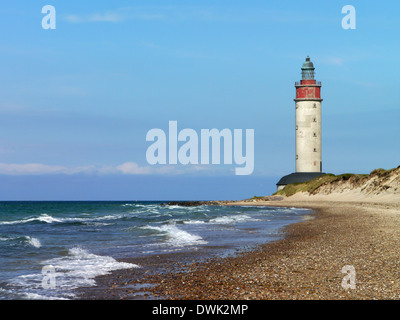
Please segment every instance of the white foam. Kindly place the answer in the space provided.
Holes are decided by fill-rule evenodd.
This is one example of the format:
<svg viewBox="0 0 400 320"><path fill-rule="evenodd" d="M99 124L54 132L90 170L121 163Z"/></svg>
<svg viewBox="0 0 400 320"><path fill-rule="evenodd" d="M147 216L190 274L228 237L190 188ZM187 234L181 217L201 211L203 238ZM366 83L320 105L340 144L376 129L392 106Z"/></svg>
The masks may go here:
<svg viewBox="0 0 400 320"><path fill-rule="evenodd" d="M18 224L22 224L34 221L39 221L49 223L56 222L60 222L62 221L46 214L42 214L39 216L21 220L7 221L1 221L0 224L7 225Z"/></svg>
<svg viewBox="0 0 400 320"><path fill-rule="evenodd" d="M138 268L139 266L135 264L120 262L111 257L93 254L82 248L76 247L69 250L69 255L44 261L40 264L44 266L52 266L55 271L54 276L55 288L48 292L44 291L42 286L43 274L39 272L32 274L21 275L11 280L11 284L23 288L23 295L28 299L68 299L74 296L70 290L81 287L88 286L96 286L95 277L98 276L108 274L112 271L122 269Z"/></svg>
<svg viewBox="0 0 400 320"><path fill-rule="evenodd" d="M18 236L16 237L10 237L4 238L6 237L0 237L0 241L17 241L18 244L25 243L27 243L32 246L36 248L40 248L42 246L40 240L36 238L28 236Z"/></svg>
<svg viewBox="0 0 400 320"><path fill-rule="evenodd" d="M60 280L59 286L64 287L79 287L87 285L91 286L95 285L94 277L107 274L114 270L134 268L138 268L139 266L134 264L116 261L114 258L107 256L101 256L93 254L79 247L76 247L69 250L69 255L65 257L57 258L46 261L42 264L48 265L52 265L55 269Z"/></svg>
<svg viewBox="0 0 400 320"><path fill-rule="evenodd" d="M311 209L305 208L300 208L292 207L289 209L297 211L311 211Z"/></svg>
<svg viewBox="0 0 400 320"><path fill-rule="evenodd" d="M151 204L153 205L147 204L131 203L125 203L127 204L123 204L120 206L125 207L146 208L151 207L155 207L158 205L156 204Z"/></svg>
<svg viewBox="0 0 400 320"><path fill-rule="evenodd" d="M182 222L185 224L203 224L207 222L200 220L199 220L186 220Z"/></svg>
<svg viewBox="0 0 400 320"><path fill-rule="evenodd" d="M212 219L209 221L210 223L219 224L230 224L248 221L254 221L258 220L250 217L251 216L243 215L235 215L231 216L225 216L219 217Z"/></svg>
<svg viewBox="0 0 400 320"><path fill-rule="evenodd" d="M247 205L241 205L237 207L246 208L255 208L255 206ZM264 208L267 206L257 206L257 208Z"/></svg>
<svg viewBox="0 0 400 320"><path fill-rule="evenodd" d="M61 222L61 220L53 217L49 215L45 214L40 215L37 219L39 221L49 223L57 222Z"/></svg>
<svg viewBox="0 0 400 320"><path fill-rule="evenodd" d="M183 246L201 244L206 244L207 242L203 240L200 236L192 234L183 230L179 229L176 225L171 224L167 224L160 227L154 226L146 226L142 228L156 230L166 234L168 238L168 244L175 246Z"/></svg>
<svg viewBox="0 0 400 320"><path fill-rule="evenodd" d="M59 222L57 223L66 222L88 222L95 221L110 220L114 220L119 219L123 217L123 215L110 215L99 217L91 217L83 218L79 217L71 218L56 218L51 216L47 214L38 215L40 216L21 220L9 221L1 221L0 224L6 225L21 224L37 221L48 223Z"/></svg>
<svg viewBox="0 0 400 320"><path fill-rule="evenodd" d="M135 205L136 204L127 203L120 206L125 207L134 207Z"/></svg>
<svg viewBox="0 0 400 320"><path fill-rule="evenodd" d="M109 215L100 217L82 218L78 218L80 217L72 218L65 218L60 220L60 222L81 222L85 223L86 222L90 222L106 220L114 220L119 219L123 217L123 215Z"/></svg>
<svg viewBox="0 0 400 320"><path fill-rule="evenodd" d="M27 242L31 245L36 248L40 248L42 246L39 240L39 239L28 236L24 237L26 238Z"/></svg>
<svg viewBox="0 0 400 320"><path fill-rule="evenodd" d="M32 218L28 219L21 220L9 221L2 221L1 220L0 225L8 225L24 223L36 220L36 218Z"/></svg>
<svg viewBox="0 0 400 320"><path fill-rule="evenodd" d="M170 209L181 209L184 207L177 205L169 205L165 208ZM186 208L185 206L184 208Z"/></svg>
<svg viewBox="0 0 400 320"><path fill-rule="evenodd" d="M36 293L26 292L28 293L23 293L23 295L26 299L31 300L69 300L66 298L54 296L50 296L42 295Z"/></svg>

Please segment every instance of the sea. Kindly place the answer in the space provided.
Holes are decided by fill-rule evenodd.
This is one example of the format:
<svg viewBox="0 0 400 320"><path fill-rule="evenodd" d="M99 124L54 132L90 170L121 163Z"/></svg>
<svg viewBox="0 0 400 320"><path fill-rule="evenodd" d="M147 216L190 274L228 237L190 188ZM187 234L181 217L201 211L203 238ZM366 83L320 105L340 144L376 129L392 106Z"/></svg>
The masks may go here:
<svg viewBox="0 0 400 320"><path fill-rule="evenodd" d="M8 201L0 202L0 300L37 299L41 300L64 299L77 299L76 289L96 286L96 276L109 274L116 270L143 267L135 259L163 254L182 252L196 252L221 256L233 255L240 248L250 248L285 237L282 229L286 226L312 217L312 211L307 209L258 206L225 206L211 205L191 206L165 205L166 201ZM127 258L134 263L124 262Z"/></svg>

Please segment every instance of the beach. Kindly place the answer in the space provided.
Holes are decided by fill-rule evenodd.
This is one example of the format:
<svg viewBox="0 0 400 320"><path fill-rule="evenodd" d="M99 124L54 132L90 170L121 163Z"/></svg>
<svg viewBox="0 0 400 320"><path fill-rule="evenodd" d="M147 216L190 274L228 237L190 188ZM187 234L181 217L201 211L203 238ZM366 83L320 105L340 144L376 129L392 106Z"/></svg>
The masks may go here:
<svg viewBox="0 0 400 320"><path fill-rule="evenodd" d="M107 288L113 286L114 271L129 269L130 273L120 279L140 279L149 274L175 269L181 264L204 261L214 257L226 257L258 245L283 238L282 227L308 219L313 210L289 208L277 208L262 206L228 206L210 202L204 203L198 202L167 204L161 201L66 201L55 201L17 202L0 202L0 300L21 299L79 299L78 293L84 292L90 299L111 298L104 294ZM144 293L131 284L124 288L135 292L129 298L139 298ZM101 277L110 275L110 284L101 284ZM140 289L146 288L149 284L141 284Z"/></svg>
<svg viewBox="0 0 400 320"><path fill-rule="evenodd" d="M393 197L391 201L374 199L367 201L340 201L336 198L297 196L279 201L231 202L227 205L250 205L310 208L314 210L312 218L284 227L285 238L255 247L252 251L238 251L236 255L222 258L216 257L210 258L206 261L197 261L195 253L188 254L182 259L177 255L158 256L159 262L166 266L163 272L152 272L150 263L143 269L130 269L118 270L109 275L97 277L98 286L81 292L81 299L209 299L294 300L312 300L327 299L332 300L355 299L398 299L400 295L400 262L398 250L398 244L400 240L400 204ZM351 266L355 273L353 288L341 284L348 274L341 271L345 266Z"/></svg>

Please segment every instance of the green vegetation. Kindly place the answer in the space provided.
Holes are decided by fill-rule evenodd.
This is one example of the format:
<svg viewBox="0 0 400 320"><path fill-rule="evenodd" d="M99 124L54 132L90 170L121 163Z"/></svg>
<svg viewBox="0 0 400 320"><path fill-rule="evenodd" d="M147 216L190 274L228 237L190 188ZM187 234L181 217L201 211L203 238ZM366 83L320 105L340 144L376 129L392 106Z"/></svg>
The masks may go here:
<svg viewBox="0 0 400 320"><path fill-rule="evenodd" d="M295 183L287 185L281 190L280 190L273 194L276 195L289 196L293 195L298 192L311 192L313 191L320 186L325 183L333 181L336 179L336 176L332 174L327 174L318 177L312 180L302 183Z"/></svg>
<svg viewBox="0 0 400 320"><path fill-rule="evenodd" d="M376 169L370 172L372 173L370 173L371 175L378 174L376 175L381 175L388 171L388 170L381 168L377 169Z"/></svg>
<svg viewBox="0 0 400 320"><path fill-rule="evenodd" d="M250 200L258 200L256 199L261 200L265 200L266 198L266 196L252 196L254 197L250 198Z"/></svg>
<svg viewBox="0 0 400 320"><path fill-rule="evenodd" d="M373 170L370 174L371 175L376 175L381 176L390 174L390 173L399 168L399 167L397 168L393 168L388 170L380 168L378 169Z"/></svg>
<svg viewBox="0 0 400 320"><path fill-rule="evenodd" d="M337 181L350 180L348 179L352 178L356 181L363 178L367 177L369 175L361 174L350 174L342 174L337 176L333 174L326 174L318 177L312 180L302 183L296 183L287 185L281 190L277 191L274 195L290 196L298 192L306 192L311 193L321 186L325 184Z"/></svg>
<svg viewBox="0 0 400 320"><path fill-rule="evenodd" d="M355 174L347 173L339 175L330 174L326 174L318 177L312 180L302 183L297 183L286 185L283 189L276 192L272 195L290 196L295 194L299 192L307 192L311 194L315 191L321 186L326 184L349 180L350 178L352 183L363 183L369 178L375 176L382 177L386 177L393 173L394 170L400 169L400 165L399 167L387 170L381 168L373 170L370 174Z"/></svg>

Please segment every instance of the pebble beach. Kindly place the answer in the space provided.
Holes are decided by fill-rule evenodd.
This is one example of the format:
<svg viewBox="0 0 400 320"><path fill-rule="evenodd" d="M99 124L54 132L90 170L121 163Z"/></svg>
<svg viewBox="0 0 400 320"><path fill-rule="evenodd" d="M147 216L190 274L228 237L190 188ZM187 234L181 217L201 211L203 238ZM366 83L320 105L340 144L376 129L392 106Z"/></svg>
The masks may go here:
<svg viewBox="0 0 400 320"><path fill-rule="evenodd" d="M400 299L400 260L398 249L400 238L400 204L396 202L370 202L317 201L307 200L260 201L252 205L312 208L314 212L310 219L287 226L284 230L285 238L258 246L251 250L238 251L233 257L213 257L206 260L199 261L194 253L180 257L176 255L158 256L159 262L165 266L163 272L151 272L151 262L141 261L142 269L119 270L109 275L97 278L98 286L81 292L81 299L148 299L217 300L221 299L280 300L343 300ZM353 287L343 285L343 280L348 274L341 270L348 265L354 270ZM239 202L233 202L228 205L244 205Z"/></svg>

